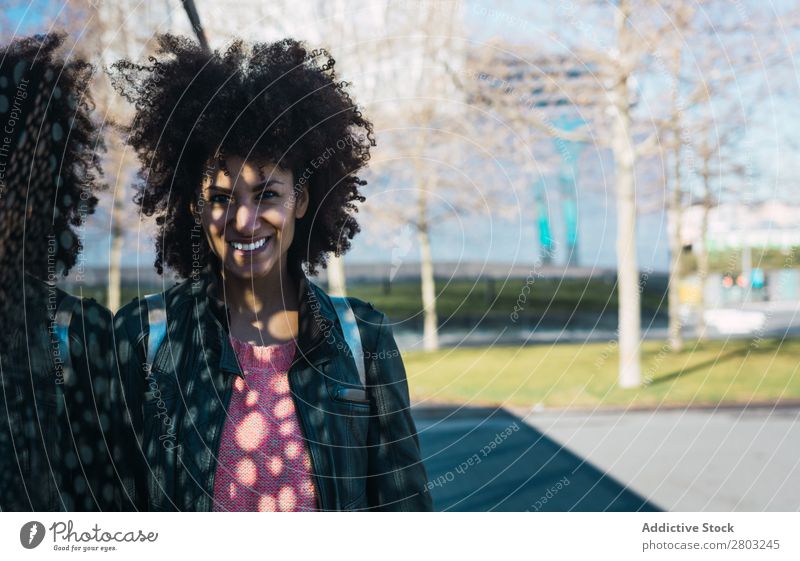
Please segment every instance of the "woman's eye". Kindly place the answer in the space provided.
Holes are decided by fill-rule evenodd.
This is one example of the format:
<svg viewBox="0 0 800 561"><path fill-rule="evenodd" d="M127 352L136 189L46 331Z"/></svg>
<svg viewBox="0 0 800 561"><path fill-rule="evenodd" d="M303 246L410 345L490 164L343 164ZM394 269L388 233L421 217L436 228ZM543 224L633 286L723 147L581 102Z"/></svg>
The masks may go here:
<svg viewBox="0 0 800 561"><path fill-rule="evenodd" d="M261 194L260 196L261 200L275 198L273 197L278 197L279 195L276 191L270 190L264 190Z"/></svg>
<svg viewBox="0 0 800 561"><path fill-rule="evenodd" d="M230 199L230 195L220 194L212 194L209 199L210 202L214 204L227 204Z"/></svg>

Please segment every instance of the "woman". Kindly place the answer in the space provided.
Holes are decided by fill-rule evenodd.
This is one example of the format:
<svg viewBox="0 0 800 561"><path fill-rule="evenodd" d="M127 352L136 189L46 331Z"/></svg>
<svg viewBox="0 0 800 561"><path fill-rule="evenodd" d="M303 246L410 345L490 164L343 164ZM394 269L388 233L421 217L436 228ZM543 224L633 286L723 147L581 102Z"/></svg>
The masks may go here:
<svg viewBox="0 0 800 561"><path fill-rule="evenodd" d="M156 269L170 268L185 280L157 296L131 301L115 317L120 377L113 393L128 412L117 430L117 463L131 466L125 478L124 507L146 510L431 510L415 426L410 414L405 369L385 315L363 302L350 298L361 340L352 338L352 325L337 320L336 303L306 277L325 264L328 253L345 253L359 228L353 216L363 182L355 174L368 161L373 129L335 77L331 58L321 67L314 61L324 52L309 53L294 39L247 48L237 41L223 52L207 53L187 38L160 36L158 56L144 67L124 60L114 65L115 87L137 107L128 138L141 159L143 181L136 199L145 215L157 215ZM364 352L353 352L353 341L363 343ZM162 304L167 321L158 319Z"/></svg>
<svg viewBox="0 0 800 561"><path fill-rule="evenodd" d="M96 149L102 146L96 125L91 121L91 66L80 60L63 61L56 54L64 36L48 35L17 40L0 50L0 216L0 390L0 511L106 510L113 506L115 476L106 440L109 423L109 366L114 362L111 313L93 300L75 298L52 284L61 275L66 275L76 263L82 246L76 230L95 209L100 169Z"/></svg>

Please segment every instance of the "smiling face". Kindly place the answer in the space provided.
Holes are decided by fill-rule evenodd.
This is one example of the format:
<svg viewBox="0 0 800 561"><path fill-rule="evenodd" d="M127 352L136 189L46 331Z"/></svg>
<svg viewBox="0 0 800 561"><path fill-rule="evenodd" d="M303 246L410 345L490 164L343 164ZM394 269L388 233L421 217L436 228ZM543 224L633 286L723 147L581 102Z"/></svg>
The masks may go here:
<svg viewBox="0 0 800 561"><path fill-rule="evenodd" d="M242 279L255 279L275 275L286 271L288 250L294 237L296 219L302 218L307 210L308 200L306 188L296 195L294 191L294 178L292 172L266 162L251 162L235 156L225 158L228 174L218 168L213 168L204 180L200 192L203 203L200 212L203 226L211 251L219 260L226 275L230 275Z"/></svg>

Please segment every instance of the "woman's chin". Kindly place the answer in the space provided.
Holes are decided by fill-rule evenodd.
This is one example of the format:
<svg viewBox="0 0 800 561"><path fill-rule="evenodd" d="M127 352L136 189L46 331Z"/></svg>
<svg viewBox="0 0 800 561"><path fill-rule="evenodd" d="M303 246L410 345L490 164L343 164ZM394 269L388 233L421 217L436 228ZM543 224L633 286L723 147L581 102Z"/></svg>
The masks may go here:
<svg viewBox="0 0 800 561"><path fill-rule="evenodd" d="M243 263L234 262L226 262L225 270L226 276L234 277L244 280L250 280L264 278L270 276L274 268L272 263L255 263L251 262Z"/></svg>

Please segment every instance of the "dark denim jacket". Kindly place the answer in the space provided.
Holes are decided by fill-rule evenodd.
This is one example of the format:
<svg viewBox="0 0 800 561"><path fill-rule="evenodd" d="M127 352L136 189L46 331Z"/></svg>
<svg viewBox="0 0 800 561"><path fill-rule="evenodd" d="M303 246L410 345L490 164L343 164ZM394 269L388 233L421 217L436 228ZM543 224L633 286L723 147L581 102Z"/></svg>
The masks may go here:
<svg viewBox="0 0 800 561"><path fill-rule="evenodd" d="M226 309L217 296L215 275L209 267L196 277L166 290L167 332L148 375L146 364L147 314L141 299L135 299L116 314L115 323L119 376L112 385L112 395L117 409L114 453L117 466L128 466L123 475L124 492L119 501L123 509L198 511L212 510L217 453L235 377L243 375L228 337ZM319 509L326 510L432 510L430 495L424 491L427 476L421 460L416 429L409 410L409 396L403 363L385 315L364 302L354 301L354 311L360 323L367 362L367 399L358 399L359 380L353 357L349 355L331 303L325 292L299 273L299 332L296 356L287 376L300 425L309 449Z"/></svg>
<svg viewBox="0 0 800 561"><path fill-rule="evenodd" d="M109 406L110 366L113 362L112 317L107 309L91 299L83 299L75 309L69 327L71 369L64 369L53 325L53 315L68 293L26 274L23 286L19 287L20 301L18 318L6 318L0 352L0 511L66 511L107 510L113 507L115 475L107 442L110 423Z"/></svg>

